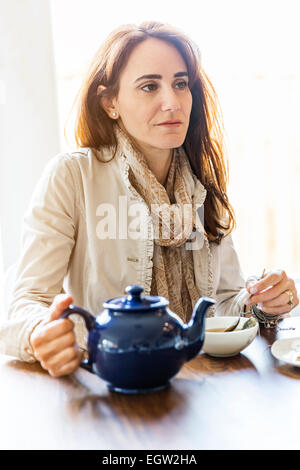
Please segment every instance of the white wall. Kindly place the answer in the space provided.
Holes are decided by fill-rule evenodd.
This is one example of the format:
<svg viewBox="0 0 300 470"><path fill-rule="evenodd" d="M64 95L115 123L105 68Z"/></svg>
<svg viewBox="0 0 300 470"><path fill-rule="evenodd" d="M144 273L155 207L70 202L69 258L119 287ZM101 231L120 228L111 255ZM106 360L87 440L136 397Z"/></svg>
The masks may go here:
<svg viewBox="0 0 300 470"><path fill-rule="evenodd" d="M20 250L20 236L23 216L27 207L35 185L47 161L59 151L59 139L55 76L53 54L50 10L48 0L0 0L0 143L0 212L3 258L5 269L17 260Z"/></svg>
<svg viewBox="0 0 300 470"><path fill-rule="evenodd" d="M0 322L1 322L3 317L4 311L4 298L3 279L3 263L2 250L1 231L0 232Z"/></svg>
<svg viewBox="0 0 300 470"><path fill-rule="evenodd" d="M97 0L51 0L54 35L55 57L57 70L61 131L92 56L110 31L123 23L137 23L151 19L171 23L184 31L199 45L203 66L217 91L224 119L226 144L229 162L229 199L235 209L237 220L237 229L233 235L245 276L255 274L260 276L263 270L285 269L289 275L300 279L300 219L298 215L300 204L300 145L299 128L300 90L300 63L298 59L300 39L299 16L299 0L254 0L248 1L226 0L153 0L149 3L138 0L105 2ZM72 149L62 139L61 144L64 150ZM68 135L72 138L72 121Z"/></svg>

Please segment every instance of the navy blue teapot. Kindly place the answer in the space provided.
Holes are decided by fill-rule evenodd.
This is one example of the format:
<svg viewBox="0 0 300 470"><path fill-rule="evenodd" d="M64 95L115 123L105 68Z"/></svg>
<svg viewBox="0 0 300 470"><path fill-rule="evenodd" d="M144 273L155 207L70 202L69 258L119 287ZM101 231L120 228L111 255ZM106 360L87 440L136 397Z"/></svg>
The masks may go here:
<svg viewBox="0 0 300 470"><path fill-rule="evenodd" d="M201 349L204 339L206 310L216 302L208 297L199 298L195 306L191 319L188 324L183 323L180 318L167 307L169 303L167 299L157 296L142 296L143 287L136 285L126 287L127 296L108 300L102 306L106 309L96 317L86 310L80 307L71 305L62 313L61 318L65 318L72 314L78 314L83 317L88 331L88 359L82 362L81 366L106 381L109 389L117 392L128 393L144 393L164 389L179 371L183 364L196 356Z"/></svg>

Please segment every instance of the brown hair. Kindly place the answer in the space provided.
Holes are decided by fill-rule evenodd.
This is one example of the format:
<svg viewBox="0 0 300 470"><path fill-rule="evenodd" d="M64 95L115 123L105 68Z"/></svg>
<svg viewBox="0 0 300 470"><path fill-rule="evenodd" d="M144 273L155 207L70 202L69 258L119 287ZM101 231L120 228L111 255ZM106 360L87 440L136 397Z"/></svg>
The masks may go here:
<svg viewBox="0 0 300 470"><path fill-rule="evenodd" d="M168 25L155 22L146 22L139 26L131 25L124 25L111 32L107 39L97 52L92 62L77 98L78 106L75 134L76 143L81 147L99 148L101 146L117 146L113 128L114 120L110 119L100 104L100 96L96 94L99 84L107 88L100 94L106 94L112 97L117 96L119 87L119 78L135 46L150 37L161 39L173 45L179 52L186 63L189 79L189 85L193 100L189 126L183 146L189 159L193 171L207 191L204 207L204 227L208 237L212 241L220 243L222 236L230 234L235 227L235 218L233 209L228 200L226 189L228 178L223 146L223 135L219 110L216 94L211 83L200 65L200 56L197 46L181 32Z"/></svg>

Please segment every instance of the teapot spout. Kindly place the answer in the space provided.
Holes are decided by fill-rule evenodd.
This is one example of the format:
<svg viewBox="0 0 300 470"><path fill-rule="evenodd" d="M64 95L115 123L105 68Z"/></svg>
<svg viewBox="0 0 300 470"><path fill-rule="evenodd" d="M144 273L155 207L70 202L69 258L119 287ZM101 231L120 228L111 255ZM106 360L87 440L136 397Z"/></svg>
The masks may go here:
<svg viewBox="0 0 300 470"><path fill-rule="evenodd" d="M204 340L205 326L205 319L207 311L209 307L216 303L216 300L206 297L201 297L196 303L193 311L192 316L188 324L184 325L183 336L184 342L186 346L187 358L187 362L197 355L201 348Z"/></svg>

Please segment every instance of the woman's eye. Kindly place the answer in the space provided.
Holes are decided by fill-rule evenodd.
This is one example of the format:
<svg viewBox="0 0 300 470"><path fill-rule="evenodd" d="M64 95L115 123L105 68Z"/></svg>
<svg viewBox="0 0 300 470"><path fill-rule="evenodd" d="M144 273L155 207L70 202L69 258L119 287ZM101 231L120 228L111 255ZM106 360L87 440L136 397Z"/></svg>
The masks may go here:
<svg viewBox="0 0 300 470"><path fill-rule="evenodd" d="M158 85L155 83L148 83L150 84L143 85L141 88L143 91L148 92L156 91L158 89ZM182 81L175 83L174 88L179 89L184 89L188 86L188 82L184 80L180 80Z"/></svg>
<svg viewBox="0 0 300 470"><path fill-rule="evenodd" d="M180 88L178 89L183 89L187 87L188 85L188 84L184 79L183 81L177 82L175 86L176 87Z"/></svg>
<svg viewBox="0 0 300 470"><path fill-rule="evenodd" d="M153 91L157 89L157 85L152 83L153 84L148 84L144 85L141 89L147 92Z"/></svg>

